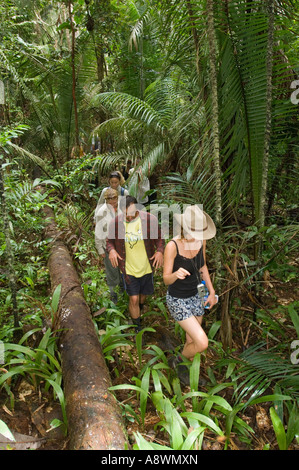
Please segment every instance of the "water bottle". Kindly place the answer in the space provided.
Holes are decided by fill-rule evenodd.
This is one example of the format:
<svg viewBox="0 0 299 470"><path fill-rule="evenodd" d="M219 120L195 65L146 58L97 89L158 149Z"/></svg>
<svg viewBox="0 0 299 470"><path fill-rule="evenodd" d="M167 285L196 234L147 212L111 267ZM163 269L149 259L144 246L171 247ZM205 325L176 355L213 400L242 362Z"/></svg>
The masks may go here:
<svg viewBox="0 0 299 470"><path fill-rule="evenodd" d="M197 289L199 297L202 299L203 299L206 294L206 290L205 281L202 281L201 283L197 285Z"/></svg>
<svg viewBox="0 0 299 470"><path fill-rule="evenodd" d="M204 305L208 298L209 294L209 292L206 286L205 280L201 282L204 284L205 293L204 294L203 301L203 305ZM206 304L208 305L204 306L205 309L210 309L209 304ZM217 301L218 304L218 295L215 295L215 297Z"/></svg>

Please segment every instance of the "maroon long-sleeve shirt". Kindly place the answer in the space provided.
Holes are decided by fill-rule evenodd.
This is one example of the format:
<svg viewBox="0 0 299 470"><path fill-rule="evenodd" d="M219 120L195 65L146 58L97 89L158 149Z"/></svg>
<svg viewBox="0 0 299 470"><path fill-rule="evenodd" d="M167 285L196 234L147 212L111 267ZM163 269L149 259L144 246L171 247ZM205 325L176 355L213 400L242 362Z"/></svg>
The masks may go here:
<svg viewBox="0 0 299 470"><path fill-rule="evenodd" d="M151 266L153 261L149 259L154 255L156 251L164 253L165 242L162 236L161 230L158 223L158 219L153 215L144 211L140 211L139 215L141 219L142 233L146 252ZM125 221L124 214L122 213L112 220L109 225L107 243L106 247L108 252L115 249L122 259L119 259L119 268L126 276L125 265L125 260L126 256L125 247Z"/></svg>

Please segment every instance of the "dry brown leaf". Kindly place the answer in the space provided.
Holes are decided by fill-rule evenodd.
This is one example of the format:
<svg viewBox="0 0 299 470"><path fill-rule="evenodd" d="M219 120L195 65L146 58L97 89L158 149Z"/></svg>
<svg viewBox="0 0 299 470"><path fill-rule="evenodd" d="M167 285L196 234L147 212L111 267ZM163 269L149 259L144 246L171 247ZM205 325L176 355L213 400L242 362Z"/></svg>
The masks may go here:
<svg viewBox="0 0 299 470"><path fill-rule="evenodd" d="M13 416L13 413L5 406L7 405L2 405L3 410L8 414L11 416Z"/></svg>
<svg viewBox="0 0 299 470"><path fill-rule="evenodd" d="M12 441L1 434L0 435L0 450L6 449L23 450L31 449L32 450L36 449L40 447L44 441L44 439L36 438L35 437L22 434L16 432L12 432L13 435L16 441Z"/></svg>
<svg viewBox="0 0 299 470"><path fill-rule="evenodd" d="M268 431L272 426L266 410L264 408L260 407L259 408L256 414L256 422L259 429L264 431Z"/></svg>

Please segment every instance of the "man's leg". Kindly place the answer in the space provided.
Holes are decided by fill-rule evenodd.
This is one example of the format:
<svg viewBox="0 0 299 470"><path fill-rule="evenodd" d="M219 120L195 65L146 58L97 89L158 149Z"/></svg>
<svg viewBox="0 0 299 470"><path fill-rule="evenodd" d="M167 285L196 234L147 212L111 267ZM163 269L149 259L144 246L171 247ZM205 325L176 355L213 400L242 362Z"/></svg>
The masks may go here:
<svg viewBox="0 0 299 470"><path fill-rule="evenodd" d="M108 253L106 250L105 257L105 261L106 281L109 288L111 300L115 303L117 303L117 295L115 291L115 288L120 284L121 280L119 268L114 268L111 264Z"/></svg>
<svg viewBox="0 0 299 470"><path fill-rule="evenodd" d="M140 312L139 299L139 295L133 295L129 296L129 312L135 326L136 326L136 330L137 332L141 330L141 319Z"/></svg>
<svg viewBox="0 0 299 470"><path fill-rule="evenodd" d="M129 312L131 317L133 321L136 326L137 330L141 330L141 311L147 295L152 295L154 291L153 282L153 277L152 272L151 274L147 274L140 278L136 278L133 276L129 276L130 282L126 284L126 289L129 296Z"/></svg>
<svg viewBox="0 0 299 470"><path fill-rule="evenodd" d="M147 296L152 295L154 294L153 273L151 273L144 275L140 280L140 288L139 303L140 311L142 311L145 301Z"/></svg>
<svg viewBox="0 0 299 470"><path fill-rule="evenodd" d="M139 318L140 316L139 297L139 295L130 295L129 298L129 310L130 316L134 319Z"/></svg>
<svg viewBox="0 0 299 470"><path fill-rule="evenodd" d="M140 313L142 313L142 312L146 298L146 295L144 294L140 294L139 297L139 303Z"/></svg>

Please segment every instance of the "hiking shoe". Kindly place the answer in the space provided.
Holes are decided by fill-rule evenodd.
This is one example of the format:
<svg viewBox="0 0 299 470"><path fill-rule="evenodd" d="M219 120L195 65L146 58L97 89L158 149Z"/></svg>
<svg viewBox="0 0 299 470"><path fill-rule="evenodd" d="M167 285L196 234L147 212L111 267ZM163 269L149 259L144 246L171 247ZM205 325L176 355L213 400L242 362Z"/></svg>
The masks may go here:
<svg viewBox="0 0 299 470"><path fill-rule="evenodd" d="M190 383L189 370L187 366L181 363L185 360L179 355L177 356L171 356L168 361L169 366L176 371L177 375L179 379L183 385L190 385Z"/></svg>
<svg viewBox="0 0 299 470"><path fill-rule="evenodd" d="M142 324L141 320L141 317L139 317L135 319L131 318L131 322L132 326L135 330L136 333L139 333L143 328L141 322Z"/></svg>
<svg viewBox="0 0 299 470"><path fill-rule="evenodd" d="M114 292L113 291L110 295L110 300L116 305L118 301L118 297L116 293Z"/></svg>

